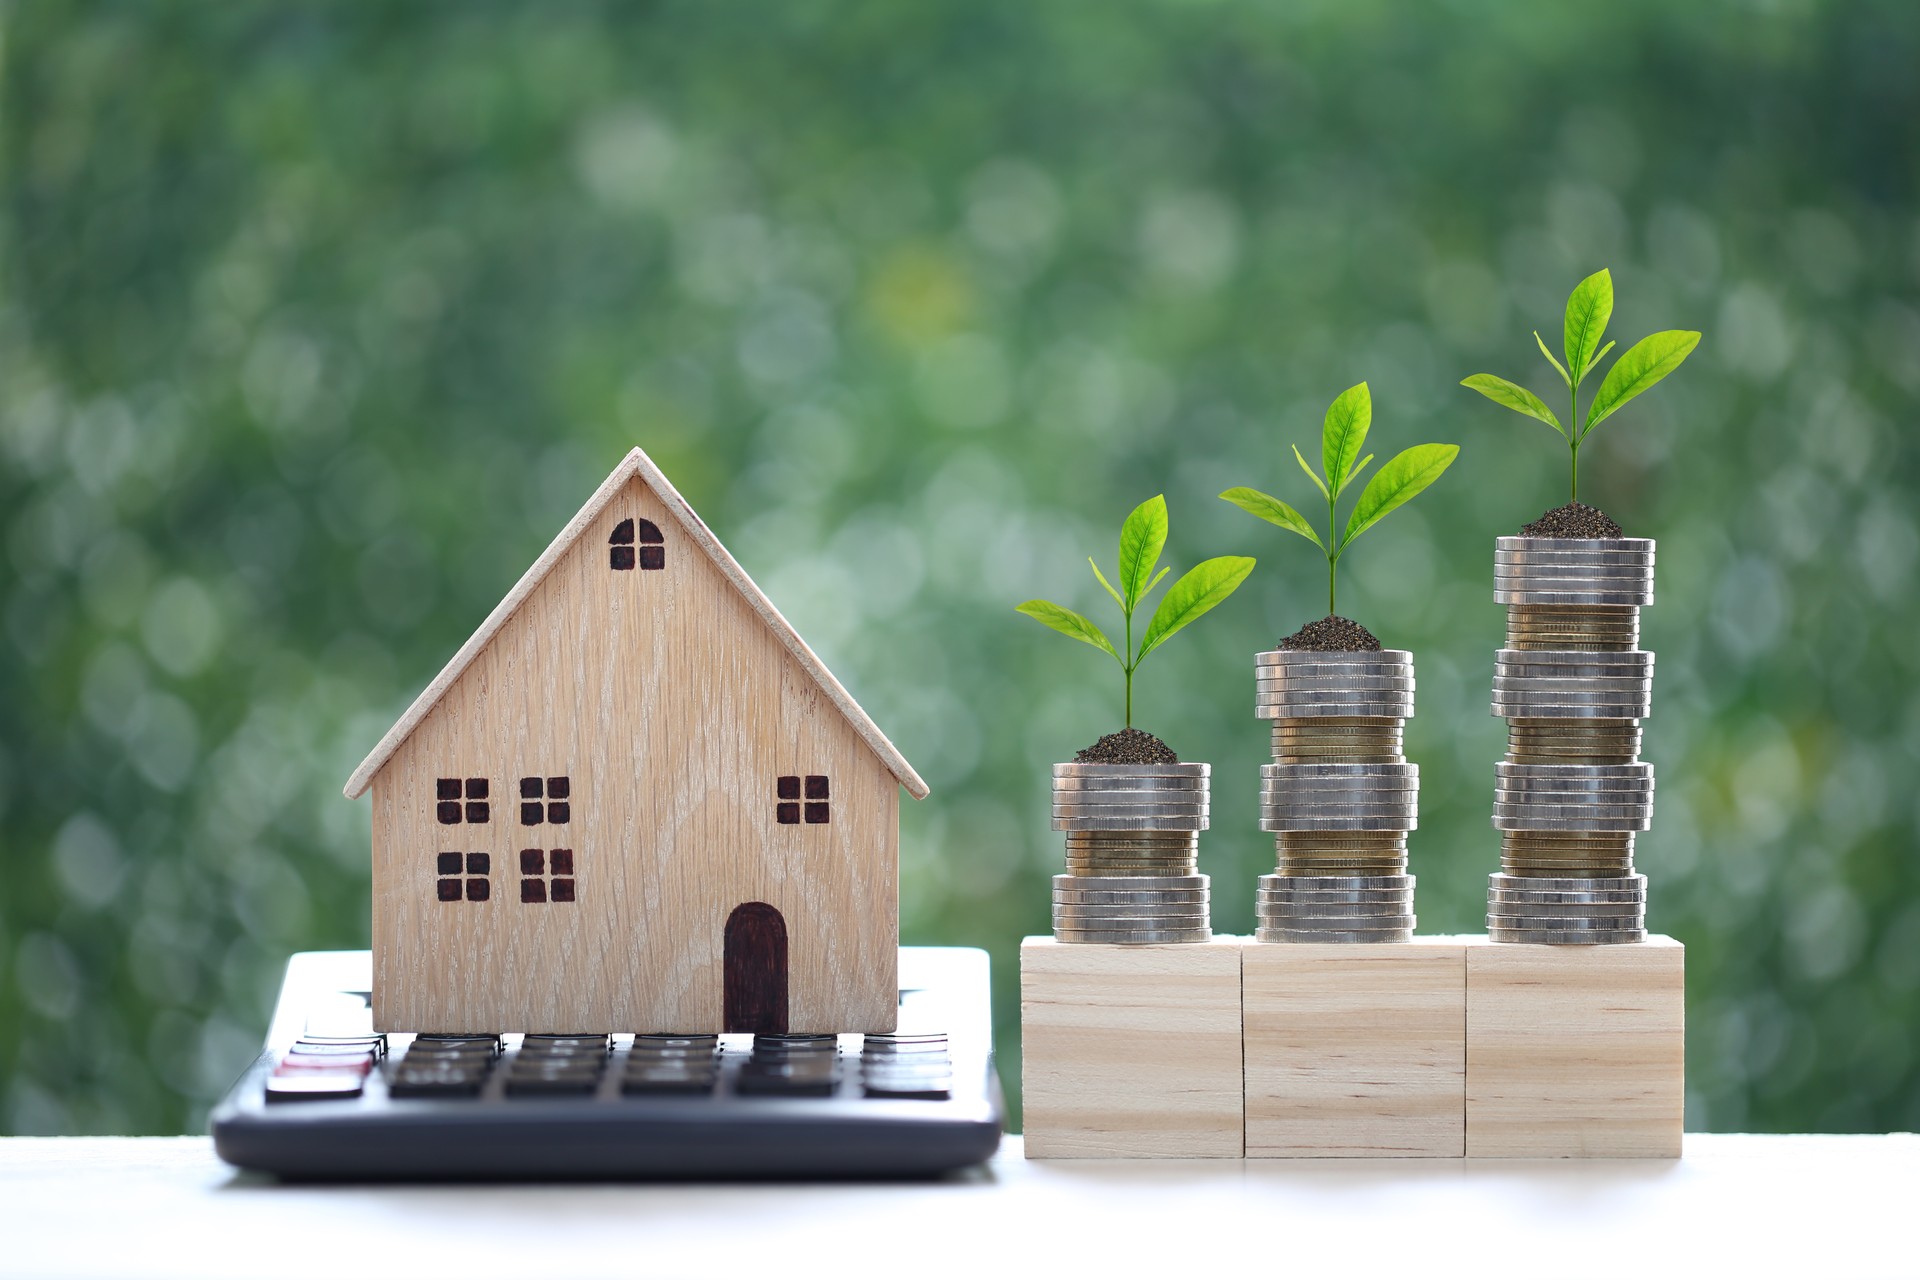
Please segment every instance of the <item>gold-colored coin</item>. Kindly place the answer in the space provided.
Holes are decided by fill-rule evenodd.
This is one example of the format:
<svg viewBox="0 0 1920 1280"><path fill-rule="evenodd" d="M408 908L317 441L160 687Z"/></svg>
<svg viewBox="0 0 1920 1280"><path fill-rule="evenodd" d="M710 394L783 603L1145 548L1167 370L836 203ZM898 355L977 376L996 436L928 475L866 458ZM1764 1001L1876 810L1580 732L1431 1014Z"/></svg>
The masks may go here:
<svg viewBox="0 0 1920 1280"><path fill-rule="evenodd" d="M1513 649L1627 651L1639 647L1639 609L1633 606L1509 605L1506 647Z"/></svg>

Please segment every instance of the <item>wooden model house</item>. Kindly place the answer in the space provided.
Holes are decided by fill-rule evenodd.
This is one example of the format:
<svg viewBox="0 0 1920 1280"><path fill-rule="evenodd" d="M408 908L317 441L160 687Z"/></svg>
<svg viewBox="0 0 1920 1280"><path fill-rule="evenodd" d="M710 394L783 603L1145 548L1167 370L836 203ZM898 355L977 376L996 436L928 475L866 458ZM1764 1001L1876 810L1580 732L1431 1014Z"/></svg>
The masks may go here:
<svg viewBox="0 0 1920 1280"><path fill-rule="evenodd" d="M391 1030L580 1032L891 1031L896 1015L898 787L919 799L929 789L642 451L634 448L358 768L344 787L350 799L372 789L372 931L375 1025Z"/></svg>

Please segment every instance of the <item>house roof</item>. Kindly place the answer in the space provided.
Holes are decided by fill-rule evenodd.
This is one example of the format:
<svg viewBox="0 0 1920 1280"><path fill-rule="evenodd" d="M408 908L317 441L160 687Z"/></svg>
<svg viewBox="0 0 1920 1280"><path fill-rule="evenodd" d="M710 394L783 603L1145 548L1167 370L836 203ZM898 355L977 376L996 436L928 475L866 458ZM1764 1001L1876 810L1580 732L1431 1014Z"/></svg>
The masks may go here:
<svg viewBox="0 0 1920 1280"><path fill-rule="evenodd" d="M646 454L637 446L626 456L352 774L344 788L347 798L359 798L382 768L601 513L629 480L638 477L664 504L689 539L699 546L808 674L906 791L916 800L929 794L926 783L791 626Z"/></svg>

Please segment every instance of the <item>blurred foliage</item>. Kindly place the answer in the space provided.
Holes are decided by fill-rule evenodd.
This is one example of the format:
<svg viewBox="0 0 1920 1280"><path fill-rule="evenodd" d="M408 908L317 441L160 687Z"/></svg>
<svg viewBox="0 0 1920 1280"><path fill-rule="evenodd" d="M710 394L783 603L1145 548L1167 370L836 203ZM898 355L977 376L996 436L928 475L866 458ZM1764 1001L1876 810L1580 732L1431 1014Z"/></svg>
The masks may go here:
<svg viewBox="0 0 1920 1280"><path fill-rule="evenodd" d="M1115 682L1011 612L1034 594L1097 608L1085 555L1106 557L1119 515L1157 491L1173 505L1175 569L1229 551L1260 556L1253 578L1144 688L1136 720L1216 769L1216 826L1202 841L1221 930L1250 930L1254 880L1273 860L1253 818L1266 727L1251 717L1250 655L1318 613L1317 563L1213 496L1232 484L1283 485L1335 392L1368 378L1385 440L1460 440L1461 463L1354 561L1341 606L1419 661L1420 697L1407 745L1426 782L1414 853L1426 932L1477 930L1497 846L1486 816L1503 739L1487 698L1502 612L1491 602L1491 541L1562 500L1560 442L1456 385L1477 368L1527 369L1574 281L1605 264L1620 286L1616 332L1701 328L1701 352L1592 448L1581 493L1660 545L1659 602L1644 617L1660 676L1646 753L1661 777L1656 829L1641 842L1654 926L1689 943L1688 1124L1699 1129L1920 1128L1920 812L1907 789L1920 755L1913 412L1920 385L1920 11L1901 3L1326 4L327 5L16 3L0 11L0 857L0 1126L19 1133L190 1130L255 1048L287 952L367 943L367 807L340 798L343 778L633 441L648 448L936 789L905 811L905 939L992 948L1007 1082L1018 1089L1016 939L1045 929L1059 838L1048 830L1047 765L1120 723Z"/></svg>

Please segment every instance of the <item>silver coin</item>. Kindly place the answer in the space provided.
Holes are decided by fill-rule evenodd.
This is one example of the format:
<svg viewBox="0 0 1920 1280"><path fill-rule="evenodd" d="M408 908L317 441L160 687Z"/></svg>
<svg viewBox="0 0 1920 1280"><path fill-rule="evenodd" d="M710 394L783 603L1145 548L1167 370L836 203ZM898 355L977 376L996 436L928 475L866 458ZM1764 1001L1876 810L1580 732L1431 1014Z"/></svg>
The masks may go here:
<svg viewBox="0 0 1920 1280"><path fill-rule="evenodd" d="M1208 805L1175 806L1165 805L1108 805L1055 803L1051 809L1052 817L1091 819L1105 818L1146 819L1165 817L1178 819L1205 818L1211 813Z"/></svg>
<svg viewBox="0 0 1920 1280"><path fill-rule="evenodd" d="M1073 762L1063 762L1052 765L1053 776L1057 778L1070 777L1136 777L1165 777L1170 778L1210 776L1210 763L1137 764L1120 764Z"/></svg>
<svg viewBox="0 0 1920 1280"><path fill-rule="evenodd" d="M1568 800L1529 799L1521 802L1504 802L1496 800L1493 809L1495 816L1514 817L1576 818L1627 819L1650 818L1654 806L1649 802L1640 803L1630 802L1611 803Z"/></svg>
<svg viewBox="0 0 1920 1280"><path fill-rule="evenodd" d="M1559 605L1605 607L1651 607L1655 602L1654 592L1606 591L1552 591L1525 589L1502 589L1494 591L1494 602L1503 605Z"/></svg>
<svg viewBox="0 0 1920 1280"><path fill-rule="evenodd" d="M1544 563L1510 564L1495 565L1494 578L1496 585L1507 587L1533 587L1552 590L1650 590L1655 580L1654 565L1623 565Z"/></svg>
<svg viewBox="0 0 1920 1280"><path fill-rule="evenodd" d="M1509 720L1538 719L1573 720L1634 724L1651 719L1651 703L1607 705L1531 704L1494 702L1491 707L1492 716Z"/></svg>
<svg viewBox="0 0 1920 1280"><path fill-rule="evenodd" d="M1138 776L1116 777L1057 776L1052 779L1052 789L1056 792L1085 793L1089 792L1148 793L1184 794L1207 789L1209 779L1204 776L1170 777L1146 777Z"/></svg>
<svg viewBox="0 0 1920 1280"><path fill-rule="evenodd" d="M1647 899L1644 893L1627 892L1586 894L1544 891L1531 893L1517 890L1489 890L1489 905L1502 907L1509 913L1548 908L1573 907L1606 909L1643 905Z"/></svg>
<svg viewBox="0 0 1920 1280"><path fill-rule="evenodd" d="M1412 816L1417 814L1417 793L1410 792L1397 796L1354 796L1343 798L1308 796L1285 800L1262 800L1258 810L1263 817L1313 817L1336 818L1341 817Z"/></svg>
<svg viewBox="0 0 1920 1280"><path fill-rule="evenodd" d="M1206 912L1173 914L1143 914L1124 916L1073 915L1056 911L1052 918L1052 927L1057 932L1080 933L1090 931L1109 932L1190 931L1210 928L1210 917Z"/></svg>
<svg viewBox="0 0 1920 1280"><path fill-rule="evenodd" d="M1340 932L1304 930L1275 927L1258 927L1255 934L1256 943L1289 944L1311 943L1347 944L1403 943L1411 940L1412 929L1396 929Z"/></svg>
<svg viewBox="0 0 1920 1280"><path fill-rule="evenodd" d="M1186 830L1199 831L1208 829L1208 818L1204 815L1197 816L1146 818L1111 818L1055 817L1052 822L1052 829L1058 831L1165 831Z"/></svg>
<svg viewBox="0 0 1920 1280"><path fill-rule="evenodd" d="M1547 929L1489 929L1489 938L1496 943L1547 945L1618 945L1644 942L1646 937L1644 929L1583 933L1579 934Z"/></svg>
<svg viewBox="0 0 1920 1280"><path fill-rule="evenodd" d="M1520 534L1496 536L1496 549L1514 551L1551 551L1556 549L1579 550L1596 552L1651 553L1657 546L1656 540L1644 538L1560 538Z"/></svg>
<svg viewBox="0 0 1920 1280"><path fill-rule="evenodd" d="M1157 930L1073 930L1055 928L1054 933L1056 940L1064 942L1116 944L1127 945L1152 945L1202 943L1211 941L1211 928Z"/></svg>
<svg viewBox="0 0 1920 1280"><path fill-rule="evenodd" d="M1281 912L1311 908L1344 908L1359 913L1375 910L1411 909L1413 900L1412 892L1382 893L1376 896L1357 893L1314 895L1288 894L1261 892L1256 895L1256 909L1265 909L1270 905L1275 910Z"/></svg>
<svg viewBox="0 0 1920 1280"><path fill-rule="evenodd" d="M1413 666L1412 651L1391 649L1375 650L1340 650L1332 651L1275 649L1257 652L1254 659L1257 666L1304 668L1344 666L1378 669Z"/></svg>
<svg viewBox="0 0 1920 1280"><path fill-rule="evenodd" d="M1202 873L1185 875L1114 877L1080 877L1069 875L1056 875L1052 877L1052 886L1056 889L1095 888L1106 891L1187 889L1207 889L1211 879Z"/></svg>
<svg viewBox="0 0 1920 1280"><path fill-rule="evenodd" d="M1537 891L1578 892L1645 892L1648 878L1642 872L1623 876L1582 878L1568 877L1525 877L1496 872L1489 875L1489 888L1494 889L1515 889Z"/></svg>
<svg viewBox="0 0 1920 1280"><path fill-rule="evenodd" d="M1598 573L1652 575L1657 569L1656 557L1605 553L1598 555L1553 554L1535 555L1496 552L1494 567L1496 575L1535 572L1582 574L1590 571Z"/></svg>
<svg viewBox="0 0 1920 1280"><path fill-rule="evenodd" d="M1650 782L1654 779L1654 766L1649 762L1640 761L1611 764L1566 764L1531 762L1501 761L1496 763L1496 777L1510 785L1533 780L1545 781L1564 780L1570 782L1617 779L1629 782L1640 779Z"/></svg>
<svg viewBox="0 0 1920 1280"><path fill-rule="evenodd" d="M1330 910L1316 907L1289 908L1271 904L1260 904L1257 913L1262 924L1293 928L1320 928L1340 930L1354 929L1409 928L1414 925L1414 915L1409 911L1395 909L1376 911L1335 908Z"/></svg>
<svg viewBox="0 0 1920 1280"><path fill-rule="evenodd" d="M1382 762L1308 762L1264 764L1259 768L1262 778L1279 778L1309 780L1334 780L1382 777L1402 777L1418 779L1418 764L1403 761Z"/></svg>
<svg viewBox="0 0 1920 1280"><path fill-rule="evenodd" d="M1052 900L1054 906L1084 911L1113 910L1126 909L1142 911L1204 909L1210 905L1210 897L1206 894L1133 894L1103 895L1091 891L1070 895L1056 893Z"/></svg>
<svg viewBox="0 0 1920 1280"><path fill-rule="evenodd" d="M1326 718L1394 720L1411 719L1415 711L1410 703L1360 703L1344 705L1314 704L1287 704L1256 702L1254 713L1256 719L1289 719L1300 720Z"/></svg>
<svg viewBox="0 0 1920 1280"><path fill-rule="evenodd" d="M1623 668L1638 673L1650 672L1655 666L1656 654L1649 650L1599 650L1574 648L1560 649L1531 648L1527 649L1502 648L1495 651L1496 669L1541 667L1555 669L1595 670L1601 674Z"/></svg>
<svg viewBox="0 0 1920 1280"><path fill-rule="evenodd" d="M1565 804L1569 803L1636 804L1651 805L1655 792L1651 779L1639 786L1595 785L1583 787L1530 785L1512 785L1513 779L1501 779L1496 783L1495 794L1506 803L1522 803ZM1601 779L1594 782L1605 783L1616 781Z"/></svg>
<svg viewBox="0 0 1920 1280"><path fill-rule="evenodd" d="M1397 800L1418 795L1418 779L1389 776L1377 776L1351 779L1321 778L1296 779L1268 778L1263 780L1261 795L1263 802L1297 801L1309 798L1351 802L1357 798L1379 797L1385 800Z"/></svg>
<svg viewBox="0 0 1920 1280"><path fill-rule="evenodd" d="M1533 816L1508 816L1496 814L1491 819L1492 828L1499 831L1619 833L1636 833L1650 830L1651 817L1629 818L1553 818Z"/></svg>
<svg viewBox="0 0 1920 1280"><path fill-rule="evenodd" d="M1578 925L1591 925L1597 922L1612 922L1622 927L1642 927L1645 921L1645 903L1624 904L1620 903L1575 905L1531 904L1515 904L1499 902L1488 904L1487 918L1490 924L1497 923L1507 927L1560 927L1562 922Z"/></svg>

